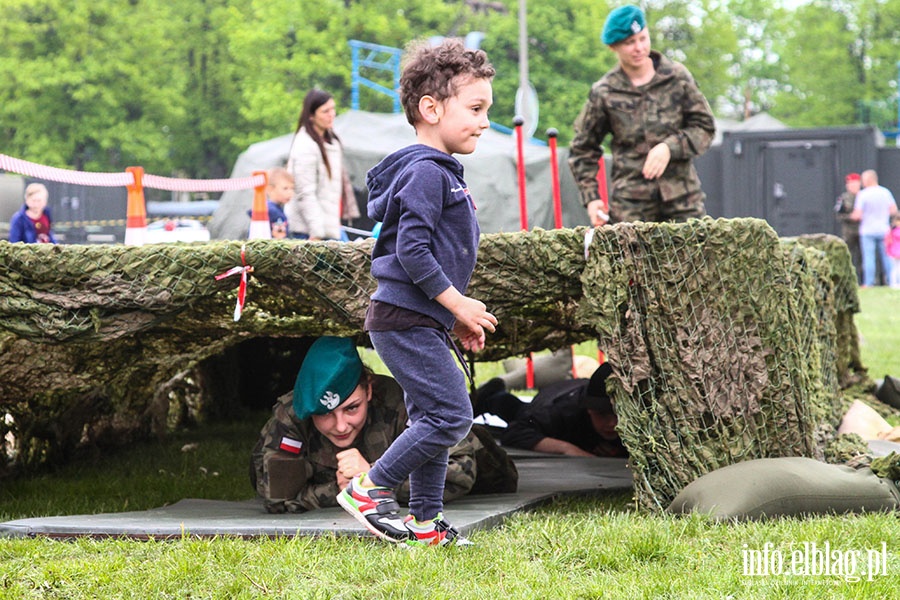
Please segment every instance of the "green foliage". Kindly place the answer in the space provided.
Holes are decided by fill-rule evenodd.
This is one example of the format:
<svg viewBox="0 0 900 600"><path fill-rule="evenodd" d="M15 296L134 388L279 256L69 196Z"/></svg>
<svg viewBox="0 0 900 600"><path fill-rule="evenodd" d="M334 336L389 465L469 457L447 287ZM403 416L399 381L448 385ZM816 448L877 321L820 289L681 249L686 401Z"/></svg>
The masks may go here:
<svg viewBox="0 0 900 600"><path fill-rule="evenodd" d="M727 9L735 28L739 33L737 58L729 71L732 75L731 88L727 97L733 116L772 110L775 96L780 89L787 84L784 66L778 53L778 45L790 23L789 12L770 0L728 0Z"/></svg>
<svg viewBox="0 0 900 600"><path fill-rule="evenodd" d="M852 123L855 116L855 103L864 89L860 76L863 72L857 39L857 33L851 30L851 23L847 16L841 12L824 9L830 2L822 0L797 8L797 16L807 27L793 29L785 41L782 56L788 65L786 72L792 83L776 95L777 115L798 126L814 127L836 123ZM828 65L828 77L824 78L814 64Z"/></svg>
<svg viewBox="0 0 900 600"><path fill-rule="evenodd" d="M87 3L70 0L14 1L5 3L0 35L4 42L0 48L0 142L5 152L53 165L90 170L122 168L137 161L157 170L167 163L166 126L175 126L185 109L179 96L180 72L169 72L163 66L171 62L173 47L166 31L171 19L168 7L100 0ZM148 61L147 48L153 48L152 61Z"/></svg>
<svg viewBox="0 0 900 600"><path fill-rule="evenodd" d="M567 144L572 138L572 124L586 99L591 85L615 64L615 55L600 43L599 35L608 9L604 3L593 0L558 0L553 3L531 1L527 5L529 80L536 90L540 111L536 137L543 138L547 128L558 128L560 144ZM509 2L509 14L495 16L485 29L487 35L482 45L497 70L497 75L494 81L494 105L491 110L491 120L511 128L515 112L515 97L519 84L519 28L517 3Z"/></svg>
<svg viewBox="0 0 900 600"><path fill-rule="evenodd" d="M738 34L727 3L714 0L693 1L680 0L676 2L652 2L647 14L654 47L687 66L714 110L718 107L726 112L734 112L738 107L729 106L726 98L733 79L732 68L738 56Z"/></svg>
<svg viewBox="0 0 900 600"><path fill-rule="evenodd" d="M796 126L823 126L858 123L870 123L883 128L896 128L897 110L896 96L898 27L900 23L900 4L897 0L852 2L841 0L816 0L797 8L794 16L804 26L792 28L783 38L779 53L785 66L785 84L776 97L773 114Z"/></svg>

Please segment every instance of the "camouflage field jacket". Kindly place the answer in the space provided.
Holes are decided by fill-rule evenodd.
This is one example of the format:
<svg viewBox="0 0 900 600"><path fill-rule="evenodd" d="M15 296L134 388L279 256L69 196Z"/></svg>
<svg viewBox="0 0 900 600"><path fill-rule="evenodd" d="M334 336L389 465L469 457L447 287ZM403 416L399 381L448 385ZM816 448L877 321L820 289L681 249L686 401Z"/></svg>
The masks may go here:
<svg viewBox="0 0 900 600"><path fill-rule="evenodd" d="M337 506L335 498L340 491L337 482L337 448L314 427L311 418L301 422L296 418L292 405L292 395L288 393L280 398L274 408L273 415L261 430L260 437L252 455L251 474L258 494L263 498L266 510L271 513L298 512L325 507ZM366 424L353 445L370 464L376 461L407 426L408 417L403 401L403 391L393 378L376 374ZM466 495L472 488L476 478L476 463L475 454L483 445L471 432L464 441L450 449L450 460L446 479L444 500L448 501ZM409 490L407 480L398 490L398 500L408 502ZM291 451L281 449L286 437ZM294 453L299 442L299 453Z"/></svg>
<svg viewBox="0 0 900 600"><path fill-rule="evenodd" d="M579 188L584 206L599 198L597 180L598 162L603 154L602 143L608 134L612 135L610 146L613 155L611 196L638 200L652 198L657 191L665 202L700 190L700 182L691 160L709 149L715 130L715 122L709 105L688 70L681 64L670 60L655 51L650 52L657 71L651 81L637 89L618 65L593 85L587 100L575 122L575 135L570 147L569 164ZM644 179L641 170L650 148L662 142L671 150L670 162L662 177L654 181Z"/></svg>

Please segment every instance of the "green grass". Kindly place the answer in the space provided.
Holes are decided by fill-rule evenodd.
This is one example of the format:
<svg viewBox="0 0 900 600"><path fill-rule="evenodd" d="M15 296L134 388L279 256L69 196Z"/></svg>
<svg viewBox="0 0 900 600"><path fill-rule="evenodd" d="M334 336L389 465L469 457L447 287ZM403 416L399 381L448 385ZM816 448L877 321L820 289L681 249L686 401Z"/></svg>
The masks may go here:
<svg viewBox="0 0 900 600"><path fill-rule="evenodd" d="M886 374L900 378L900 291L884 287L859 289L860 306L861 312L855 316L854 320L861 335L860 348L862 362L867 368L870 376L873 380L883 378Z"/></svg>
<svg viewBox="0 0 900 600"><path fill-rule="evenodd" d="M648 516L634 509L629 493L599 498L569 498L511 518L501 527L473 533L474 548L402 550L367 539L333 537L244 540L231 538L195 539L188 536L174 541L0 539L0 598L514 598L518 599L625 598L900 598L900 521L897 514L776 520L760 523L719 525L703 517ZM175 433L163 441L145 442L108 455L83 458L53 471L0 482L0 521L42 515L138 510L159 506L186 497L242 500L252 496L247 477L248 453L267 414L254 414L233 423L208 425L197 431ZM745 575L743 558L748 550L762 551L767 545L789 565L792 551L814 542L820 550L827 543L846 558L855 550L862 553L858 569L865 565L866 551L880 549L883 541L887 549L886 573L857 581L826 575ZM863 339L860 352L873 377L899 373L897 356L900 292L879 288L860 290L862 313L855 318ZM497 365L479 365L479 383L500 372ZM591 356L590 344L578 349Z"/></svg>

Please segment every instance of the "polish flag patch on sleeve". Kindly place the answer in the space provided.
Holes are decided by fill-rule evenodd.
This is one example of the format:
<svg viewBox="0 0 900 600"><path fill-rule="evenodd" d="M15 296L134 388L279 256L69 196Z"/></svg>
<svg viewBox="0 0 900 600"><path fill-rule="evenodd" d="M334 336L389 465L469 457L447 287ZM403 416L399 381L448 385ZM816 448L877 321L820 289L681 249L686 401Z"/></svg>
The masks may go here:
<svg viewBox="0 0 900 600"><path fill-rule="evenodd" d="M293 454L300 454L303 443L300 441L285 437L283 437L280 443L280 449Z"/></svg>

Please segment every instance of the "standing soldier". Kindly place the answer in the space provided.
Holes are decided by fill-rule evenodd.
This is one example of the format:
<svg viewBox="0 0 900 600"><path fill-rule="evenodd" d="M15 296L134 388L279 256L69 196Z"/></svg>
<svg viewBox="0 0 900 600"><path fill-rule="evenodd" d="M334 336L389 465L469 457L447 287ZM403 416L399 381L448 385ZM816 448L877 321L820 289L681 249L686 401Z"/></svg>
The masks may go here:
<svg viewBox="0 0 900 600"><path fill-rule="evenodd" d="M684 66L652 51L644 13L637 6L627 5L613 10L607 17L601 39L618 55L618 65L593 85L588 99L574 125L575 135L571 145L569 162L593 226L626 221L681 221L705 215L704 194L691 158L703 154L711 144L715 130L714 118L709 105L690 73ZM612 135L611 148L613 156L611 198L600 198L597 184L598 162L603 154L602 144L608 133Z"/></svg>
<svg viewBox="0 0 900 600"><path fill-rule="evenodd" d="M835 211L841 224L841 235L849 249L852 261L857 276L858 284L861 280L862 266L859 231L859 222L851 218L855 203L856 196L861 188L861 174L853 172L845 176L845 191L839 196L835 205Z"/></svg>

